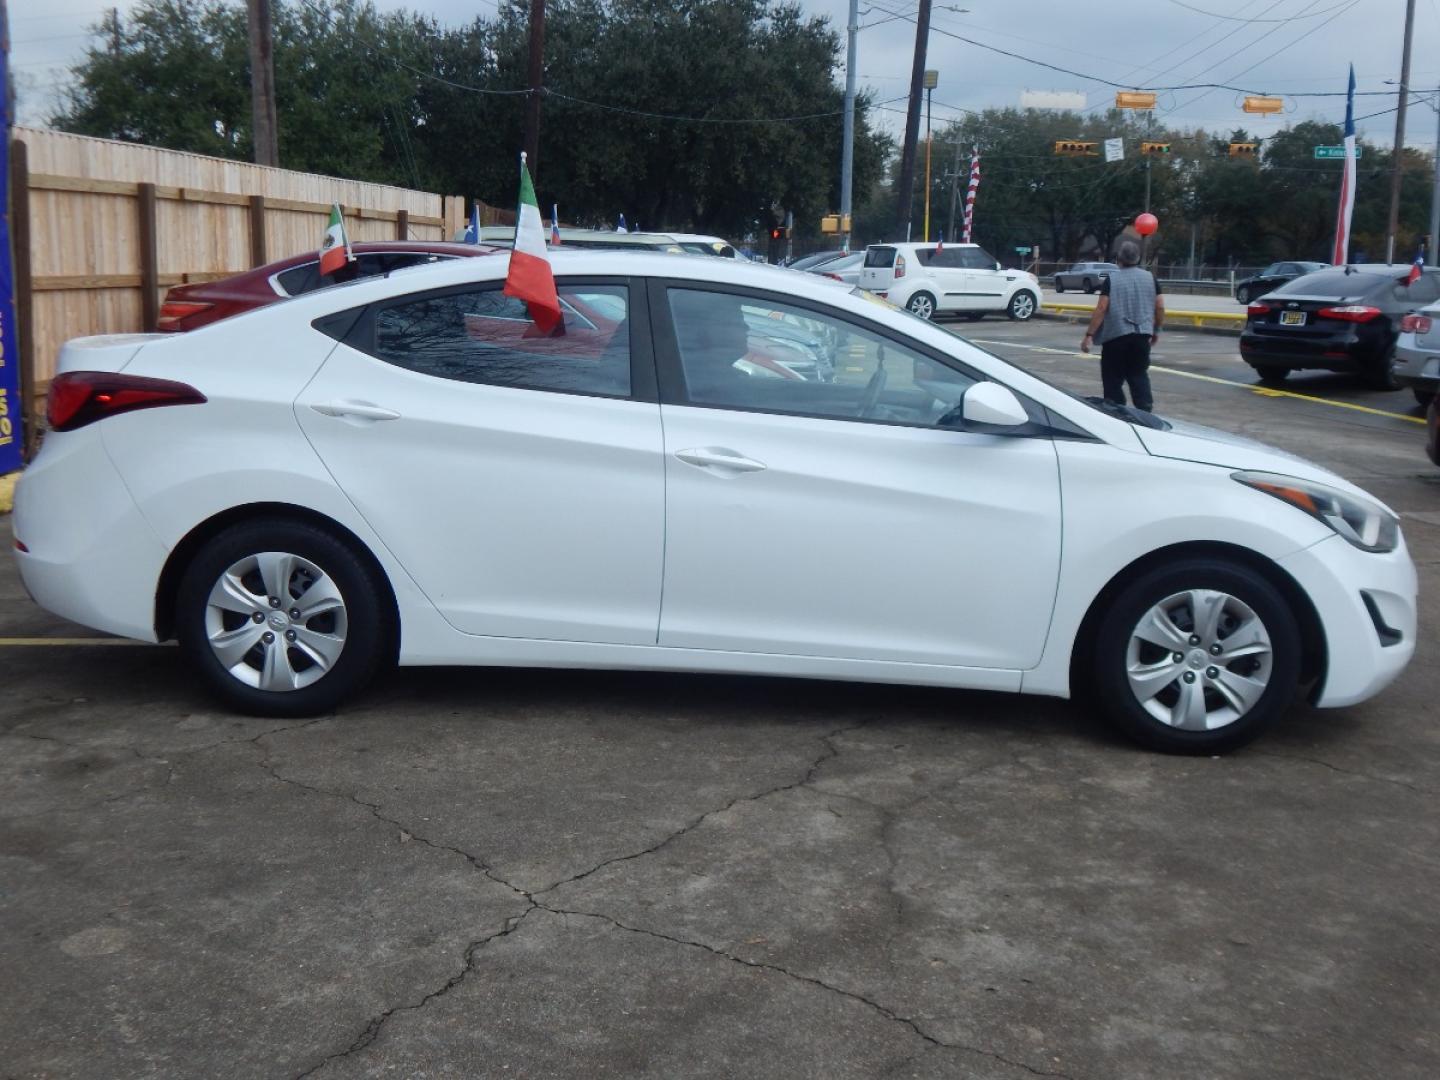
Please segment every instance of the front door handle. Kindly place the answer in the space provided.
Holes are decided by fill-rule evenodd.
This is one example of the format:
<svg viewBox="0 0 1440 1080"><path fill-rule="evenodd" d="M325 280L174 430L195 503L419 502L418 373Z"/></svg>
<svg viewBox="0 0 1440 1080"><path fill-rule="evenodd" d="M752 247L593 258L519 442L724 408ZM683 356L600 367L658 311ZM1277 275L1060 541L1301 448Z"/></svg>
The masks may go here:
<svg viewBox="0 0 1440 1080"><path fill-rule="evenodd" d="M397 420L401 414L393 410L376 405L370 402L345 399L313 404L309 407L323 415L345 419L355 419L369 421Z"/></svg>
<svg viewBox="0 0 1440 1080"><path fill-rule="evenodd" d="M763 471L767 466L763 463L743 456L728 448L706 447L676 451L675 456L678 460L698 467L738 473Z"/></svg>

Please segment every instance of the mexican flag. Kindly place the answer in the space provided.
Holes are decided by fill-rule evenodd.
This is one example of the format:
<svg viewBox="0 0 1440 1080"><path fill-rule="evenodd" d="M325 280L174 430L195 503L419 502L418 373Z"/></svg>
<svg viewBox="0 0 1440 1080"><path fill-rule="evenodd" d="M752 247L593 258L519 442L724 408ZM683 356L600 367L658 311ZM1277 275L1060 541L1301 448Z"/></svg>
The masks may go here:
<svg viewBox="0 0 1440 1080"><path fill-rule="evenodd" d="M322 276L332 274L354 258L338 204L333 204L319 254L319 271Z"/></svg>
<svg viewBox="0 0 1440 1080"><path fill-rule="evenodd" d="M561 313L554 278L547 256L544 230L535 194L526 163L526 156L522 151L520 170L520 193L514 241L503 294L525 301L537 329L547 334L561 324Z"/></svg>

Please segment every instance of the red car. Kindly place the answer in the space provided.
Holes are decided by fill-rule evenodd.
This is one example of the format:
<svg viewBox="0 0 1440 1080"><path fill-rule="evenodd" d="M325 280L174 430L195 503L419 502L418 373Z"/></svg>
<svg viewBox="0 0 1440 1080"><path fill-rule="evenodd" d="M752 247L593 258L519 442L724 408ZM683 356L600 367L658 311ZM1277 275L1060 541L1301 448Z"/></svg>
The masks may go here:
<svg viewBox="0 0 1440 1080"><path fill-rule="evenodd" d="M318 252L308 252L217 281L175 286L168 290L159 315L157 328L161 331L188 331L239 313L274 303L321 287L440 260L490 255L501 249L464 243L409 241L353 243L354 260L337 273L322 277L318 270Z"/></svg>

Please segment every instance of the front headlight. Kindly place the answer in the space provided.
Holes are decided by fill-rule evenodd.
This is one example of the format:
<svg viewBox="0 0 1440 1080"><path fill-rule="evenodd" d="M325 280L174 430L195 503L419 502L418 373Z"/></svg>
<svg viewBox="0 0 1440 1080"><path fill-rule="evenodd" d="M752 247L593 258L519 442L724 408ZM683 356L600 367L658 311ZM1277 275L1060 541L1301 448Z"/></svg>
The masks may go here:
<svg viewBox="0 0 1440 1080"><path fill-rule="evenodd" d="M1288 503L1326 525L1354 546L1368 552L1383 553L1395 550L1399 540L1399 524L1396 516L1377 503L1324 485L1279 474L1259 472L1237 472L1232 474L1233 479Z"/></svg>

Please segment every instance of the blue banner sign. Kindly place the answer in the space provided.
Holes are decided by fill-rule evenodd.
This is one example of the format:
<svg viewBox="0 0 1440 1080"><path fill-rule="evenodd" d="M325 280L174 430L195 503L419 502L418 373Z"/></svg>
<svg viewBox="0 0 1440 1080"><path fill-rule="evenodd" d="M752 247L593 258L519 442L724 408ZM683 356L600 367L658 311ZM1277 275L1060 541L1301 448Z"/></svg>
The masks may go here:
<svg viewBox="0 0 1440 1080"><path fill-rule="evenodd" d="M19 398L19 355L14 316L14 278L10 238L9 135L11 126L9 84L8 29L0 26L0 95L3 99L5 145L0 150L0 476L21 468L23 444L22 421L23 410Z"/></svg>

